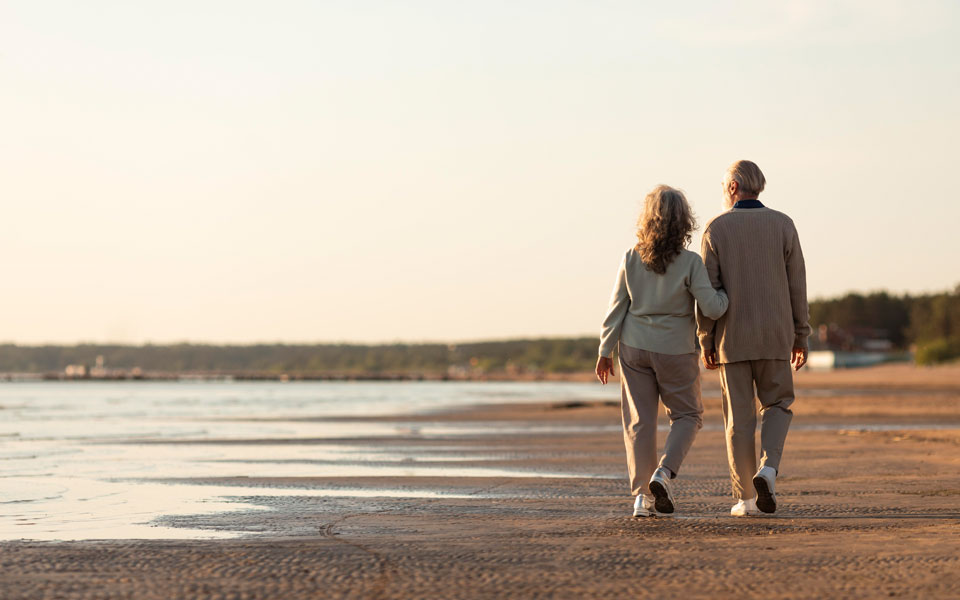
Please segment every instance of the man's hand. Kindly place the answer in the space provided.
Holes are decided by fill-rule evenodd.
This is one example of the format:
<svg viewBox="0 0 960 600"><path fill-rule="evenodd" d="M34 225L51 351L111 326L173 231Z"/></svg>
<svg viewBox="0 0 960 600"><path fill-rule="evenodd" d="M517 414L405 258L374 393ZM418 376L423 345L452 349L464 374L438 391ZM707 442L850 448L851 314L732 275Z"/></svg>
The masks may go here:
<svg viewBox="0 0 960 600"><path fill-rule="evenodd" d="M596 366L596 374L599 380L602 384L606 384L608 381L608 377L615 375L614 371L612 358L600 356Z"/></svg>
<svg viewBox="0 0 960 600"><path fill-rule="evenodd" d="M808 348L800 348L794 347L791 353L791 363L796 371L798 371L806 364L808 356Z"/></svg>
<svg viewBox="0 0 960 600"><path fill-rule="evenodd" d="M702 352L702 360L705 367L709 370L716 370L720 367L717 362L717 357L715 349L708 350L704 349Z"/></svg>

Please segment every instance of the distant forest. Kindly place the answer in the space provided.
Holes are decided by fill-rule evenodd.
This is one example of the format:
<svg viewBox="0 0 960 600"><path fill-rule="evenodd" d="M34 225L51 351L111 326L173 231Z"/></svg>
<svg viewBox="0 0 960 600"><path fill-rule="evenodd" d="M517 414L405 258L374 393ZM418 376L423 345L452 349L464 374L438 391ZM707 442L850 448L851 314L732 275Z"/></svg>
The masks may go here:
<svg viewBox="0 0 960 600"><path fill-rule="evenodd" d="M454 344L392 344L378 345L332 344L302 345L268 344L225 346L192 344L128 346L122 345L32 346L0 345L0 373L44 373L61 372L69 365L93 366L98 356L102 356L105 370L127 371L142 370L144 374L159 373L252 374L347 378L381 376L470 378L495 373L513 376L534 376L545 373L570 373L592 369L596 359L597 338L585 338L515 340Z"/></svg>
<svg viewBox="0 0 960 600"><path fill-rule="evenodd" d="M898 296L882 292L866 294L851 293L838 298L812 301L810 307L811 323L816 337L819 325L834 325L849 331L872 329L888 338L898 350L915 350L915 361L920 364L933 364L957 360L960 356L960 284L953 291L913 296L907 295Z"/></svg>
<svg viewBox="0 0 960 600"><path fill-rule="evenodd" d="M385 376L470 378L498 374L521 377L591 371L595 363L598 340L594 337L514 340L449 344L387 344L383 345L329 344L303 345L267 344L228 346L189 344L130 346L124 345L30 346L0 345L0 373L60 373L69 365L93 366L98 356L102 356L107 370L128 371L139 369L146 373L259 374L270 375L349 377ZM874 336L886 336L898 350L914 350L917 363L932 364L960 359L960 286L951 292L903 297L882 292L863 294L852 293L838 298L812 301L811 318L815 337L820 324L852 331L870 330Z"/></svg>

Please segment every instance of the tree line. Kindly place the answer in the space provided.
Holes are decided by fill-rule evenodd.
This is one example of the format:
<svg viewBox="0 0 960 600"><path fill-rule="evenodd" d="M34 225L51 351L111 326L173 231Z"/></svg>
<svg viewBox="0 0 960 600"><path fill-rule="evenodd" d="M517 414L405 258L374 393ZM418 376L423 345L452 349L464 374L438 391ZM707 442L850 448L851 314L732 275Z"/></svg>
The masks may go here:
<svg viewBox="0 0 960 600"><path fill-rule="evenodd" d="M885 335L898 349L915 351L915 360L920 364L934 364L960 359L960 284L953 291L918 295L893 295L883 291L865 294L850 293L838 298L813 301L810 306L811 322L815 329L820 325L835 325L848 330L863 329L873 329Z"/></svg>
<svg viewBox="0 0 960 600"><path fill-rule="evenodd" d="M99 355L108 369L174 373L247 373L350 377L389 375L394 376L463 377L499 374L518 376L591 371L596 360L598 337L525 339L447 344L265 344L243 345L176 344L164 345L52 345L38 346L0 345L0 373L43 373L62 372L67 365L92 365ZM815 334L820 325L832 325L851 330L870 329L885 335L899 350L914 350L917 362L925 365L960 359L960 288L959 284L952 292L917 295L893 295L886 292L850 293L840 297L811 301L811 321Z"/></svg>
<svg viewBox="0 0 960 600"><path fill-rule="evenodd" d="M69 365L92 366L100 356L108 372L141 370L145 373L198 373L329 376L334 377L390 376L467 377L496 373L511 375L536 375L546 373L569 373L591 368L595 358L597 341L593 338L515 340L453 344L313 344L307 345L285 344L225 345L190 344L154 345L103 345L85 344L69 346L50 345L36 346L0 345L0 373L60 373Z"/></svg>

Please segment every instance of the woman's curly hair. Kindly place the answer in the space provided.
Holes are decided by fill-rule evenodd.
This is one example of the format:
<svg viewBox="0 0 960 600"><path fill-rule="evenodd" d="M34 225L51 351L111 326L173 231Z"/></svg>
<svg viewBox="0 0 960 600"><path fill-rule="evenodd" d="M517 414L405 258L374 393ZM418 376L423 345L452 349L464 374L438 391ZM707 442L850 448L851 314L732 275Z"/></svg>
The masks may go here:
<svg viewBox="0 0 960 600"><path fill-rule="evenodd" d="M661 184L646 196L644 208L638 222L636 249L645 265L656 273L664 274L672 261L691 242L691 235L697 225L692 211L683 193L678 190Z"/></svg>

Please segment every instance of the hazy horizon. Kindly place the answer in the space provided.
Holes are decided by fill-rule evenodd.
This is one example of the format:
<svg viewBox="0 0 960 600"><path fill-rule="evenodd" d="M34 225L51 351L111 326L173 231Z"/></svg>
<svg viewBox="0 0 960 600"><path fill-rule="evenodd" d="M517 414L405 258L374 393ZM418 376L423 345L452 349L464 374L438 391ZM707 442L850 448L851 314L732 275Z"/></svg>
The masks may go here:
<svg viewBox="0 0 960 600"><path fill-rule="evenodd" d="M947 1L730 1L648 6L631 2L442 2L435 0L264 4L256 2L11 2L0 5L0 191L8 209L0 243L3 265L0 341L22 345L96 343L436 343L597 335L621 253L630 245L641 198L660 182L685 189L702 226L720 210L720 179L727 164L744 157L758 162L769 181L761 200L795 219L806 256L810 299L883 289L898 294L953 290L960 251L947 228L960 221L952 168L960 126L960 5Z"/></svg>
<svg viewBox="0 0 960 600"><path fill-rule="evenodd" d="M109 340L79 340L67 342L43 341L22 343L14 341L0 339L0 345L14 345L27 347L44 346L144 346L148 345L163 346L185 345L212 346L297 345L307 346L352 345L378 346L383 345L461 345L531 340L565 339L598 337L595 332L574 333L565 334L555 334L482 337L458 339L390 339L363 341L344 339L266 339L239 341L226 341L195 339L171 339L166 341L144 340L132 342ZM918 293L905 292L897 293L886 290L850 290L837 296L810 298L811 302L825 300L850 294L868 295L875 293L886 293L897 296L910 295L915 296L927 293L951 293L960 288L960 281L958 284L947 289L926 291Z"/></svg>

